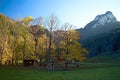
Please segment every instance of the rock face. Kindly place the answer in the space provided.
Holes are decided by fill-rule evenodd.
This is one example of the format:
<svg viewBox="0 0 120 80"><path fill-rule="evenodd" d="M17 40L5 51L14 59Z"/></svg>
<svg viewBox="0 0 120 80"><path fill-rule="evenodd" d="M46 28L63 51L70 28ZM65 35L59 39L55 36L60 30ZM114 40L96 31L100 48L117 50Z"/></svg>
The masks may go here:
<svg viewBox="0 0 120 80"><path fill-rule="evenodd" d="M83 28L79 29L79 31L81 34L81 40L82 42L95 37L99 35L99 34L103 34L104 32L104 34L110 32L112 30L114 30L118 28L119 25L120 27L120 22L118 21L117 21L116 17L111 13L113 12L108 11L104 14L103 14L96 16L94 20L89 23Z"/></svg>
<svg viewBox="0 0 120 80"><path fill-rule="evenodd" d="M99 26L104 26L106 24L113 23L117 21L115 17L116 16L113 16L112 12L108 11L104 14L96 16L95 20L94 18L94 22L95 22L91 28L97 28Z"/></svg>

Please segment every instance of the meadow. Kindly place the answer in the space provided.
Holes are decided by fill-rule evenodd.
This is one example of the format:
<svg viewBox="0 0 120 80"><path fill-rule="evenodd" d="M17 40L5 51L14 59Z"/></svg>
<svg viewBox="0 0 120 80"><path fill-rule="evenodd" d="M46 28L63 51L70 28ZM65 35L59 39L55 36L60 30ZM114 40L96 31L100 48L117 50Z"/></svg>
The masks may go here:
<svg viewBox="0 0 120 80"><path fill-rule="evenodd" d="M1 67L0 70L0 80L120 80L120 63L82 63L79 68L75 69L76 68L72 68L68 71L60 70L51 71L38 69L39 68L32 68L16 67L17 68L9 67Z"/></svg>

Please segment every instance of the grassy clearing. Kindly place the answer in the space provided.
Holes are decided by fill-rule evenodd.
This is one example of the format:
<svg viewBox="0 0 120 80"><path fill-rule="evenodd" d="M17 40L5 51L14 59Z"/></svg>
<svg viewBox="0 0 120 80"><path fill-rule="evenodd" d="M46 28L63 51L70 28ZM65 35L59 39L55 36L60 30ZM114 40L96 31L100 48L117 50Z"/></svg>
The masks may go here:
<svg viewBox="0 0 120 80"><path fill-rule="evenodd" d="M120 80L120 64L107 63L101 64L103 63L83 63L79 69L76 69L68 71L46 71L38 69L34 69L22 68L0 68L0 80Z"/></svg>
<svg viewBox="0 0 120 80"><path fill-rule="evenodd" d="M120 50L119 50L115 52L114 53L109 51L107 52L102 53L96 56L92 57L87 60L90 62L103 62L101 63L108 62L114 62L112 63L116 62L114 63L118 62L119 64L120 60Z"/></svg>

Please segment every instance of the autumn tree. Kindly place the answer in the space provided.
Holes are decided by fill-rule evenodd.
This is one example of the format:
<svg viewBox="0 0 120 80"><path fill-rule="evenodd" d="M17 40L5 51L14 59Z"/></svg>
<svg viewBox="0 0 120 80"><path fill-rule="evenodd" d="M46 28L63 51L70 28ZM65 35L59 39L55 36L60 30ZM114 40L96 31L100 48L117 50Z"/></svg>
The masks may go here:
<svg viewBox="0 0 120 80"><path fill-rule="evenodd" d="M10 26L8 26L7 33L6 35L8 36L7 40L8 38L8 48L9 52L7 53L10 53L11 57L11 63L12 65L16 64L16 60L17 58L16 53L17 55L16 50L17 44L18 42L20 29L18 24L16 23L15 23Z"/></svg>
<svg viewBox="0 0 120 80"><path fill-rule="evenodd" d="M46 41L44 39L45 38L45 29L44 26L42 25L43 18L41 17L35 19L35 20L33 20L33 25L30 26L29 31L32 34L32 37L34 41L36 43L34 44L34 56L36 56L36 58L39 58L40 61L40 65L41 65L42 59L43 58L43 55L45 55L45 53L41 51L44 51L45 49L42 50L43 47L45 46L45 44L44 41ZM41 45L42 43L44 43L44 45L42 45L42 48ZM44 53L44 54L42 54L42 53ZM40 53L41 53L41 54Z"/></svg>
<svg viewBox="0 0 120 80"><path fill-rule="evenodd" d="M65 70L69 69L68 68L68 64L69 62L74 60L75 61L80 61L84 60L86 55L88 52L85 48L84 49L78 41L76 41L80 38L80 34L75 30L73 30L73 26L69 24L65 24L63 27L63 32L61 33L62 37L62 41L61 39L60 44L62 47L62 48L61 56L63 56L65 60Z"/></svg>
<svg viewBox="0 0 120 80"><path fill-rule="evenodd" d="M20 20L20 22L23 26L22 29L22 33L21 34L23 38L23 61L24 61L26 50L26 46L29 35L28 36L29 32L28 29L30 25L30 22L34 20L33 19L31 16L27 16L29 17L26 17Z"/></svg>
<svg viewBox="0 0 120 80"><path fill-rule="evenodd" d="M0 50L1 56L1 64L5 64L9 59L9 64L11 64L12 54L10 46L10 40L11 42L10 35L11 37L10 32L10 27L14 25L14 21L10 20L8 20L10 19L3 15L0 15L0 38L1 36L0 41L0 48L1 52Z"/></svg>
<svg viewBox="0 0 120 80"><path fill-rule="evenodd" d="M4 38L5 35L4 30L5 32L4 26L3 28L4 24L3 21L4 23L4 17L1 17L0 20L1 21L0 26L0 62L1 66L3 62L3 57L5 44L5 36Z"/></svg>

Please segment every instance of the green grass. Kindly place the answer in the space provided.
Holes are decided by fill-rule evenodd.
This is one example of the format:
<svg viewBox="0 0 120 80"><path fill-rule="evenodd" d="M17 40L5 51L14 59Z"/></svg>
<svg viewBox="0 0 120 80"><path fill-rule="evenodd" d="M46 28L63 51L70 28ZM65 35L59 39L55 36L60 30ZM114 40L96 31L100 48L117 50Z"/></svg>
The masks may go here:
<svg viewBox="0 0 120 80"><path fill-rule="evenodd" d="M89 58L89 60L87 61L92 62L104 62L102 63L107 62L118 62L119 64L120 60L120 50L119 50L115 52L114 53L109 51L107 52L102 53L96 56Z"/></svg>
<svg viewBox="0 0 120 80"><path fill-rule="evenodd" d="M50 71L37 69L33 68L34 69L28 68L7 68L3 67L5 68L0 68L0 80L120 80L120 64L110 63L83 63L79 69L76 69L68 71Z"/></svg>

